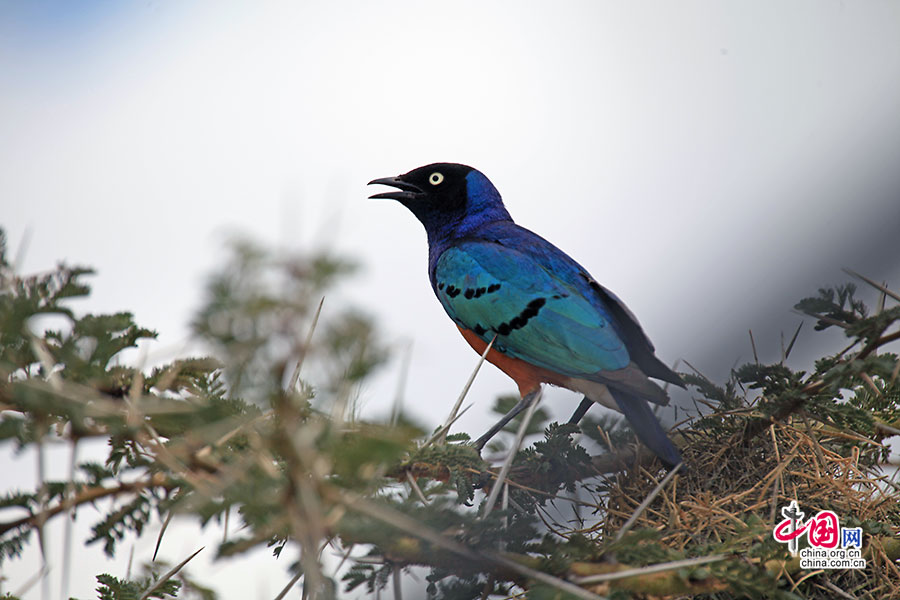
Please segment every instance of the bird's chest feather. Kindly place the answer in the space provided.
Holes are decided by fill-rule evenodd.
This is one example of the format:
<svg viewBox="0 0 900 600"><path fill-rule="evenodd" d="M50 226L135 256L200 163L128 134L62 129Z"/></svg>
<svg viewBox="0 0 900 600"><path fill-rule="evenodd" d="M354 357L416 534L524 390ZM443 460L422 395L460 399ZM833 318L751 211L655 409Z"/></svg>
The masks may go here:
<svg viewBox="0 0 900 600"><path fill-rule="evenodd" d="M497 367L516 382L520 393L523 397L538 388L541 383L549 383L565 387L564 383L559 375L548 370L503 353L492 347L485 359ZM477 353L483 354L488 344L472 331L458 325L460 332L464 338Z"/></svg>

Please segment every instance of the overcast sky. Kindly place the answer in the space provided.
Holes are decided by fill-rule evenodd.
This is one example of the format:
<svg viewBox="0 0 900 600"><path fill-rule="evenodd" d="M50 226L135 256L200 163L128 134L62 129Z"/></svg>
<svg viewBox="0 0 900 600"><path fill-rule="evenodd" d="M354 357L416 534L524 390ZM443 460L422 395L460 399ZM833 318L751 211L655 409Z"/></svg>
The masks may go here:
<svg viewBox="0 0 900 600"><path fill-rule="evenodd" d="M430 5L422 2L0 2L0 218L24 272L46 269L60 259L97 268L93 297L82 307L93 312L132 310L138 323L161 332L149 355L163 361L184 351L190 317L201 300L205 275L220 261L226 234L237 232L290 251L324 246L362 261L366 270L343 294L375 316L386 337L399 348L414 342L407 392L408 409L429 427L440 422L477 359L433 298L427 282L425 236L411 214L395 203L367 200L366 182L436 161L464 162L481 170L497 185L514 219L559 245L630 304L667 363L683 358L719 380L735 362L751 358L747 330L752 328L763 359L778 357L781 331L792 331L800 320L789 308L822 285L843 282L845 265L900 288L900 3L809 0L805 2L459 2ZM224 597L270 598L283 586L285 565L263 560L253 576L231 582L219 566ZM470 393L478 404L459 424L476 435L487 426L493 396L516 390L505 376L488 366ZM365 414L384 415L394 395L396 361L362 394ZM33 484L33 462L2 452L0 468L22 486ZM10 592L38 569L33 558L4 568ZM92 598L94 562L73 577L70 594ZM822 350L810 326L797 344L798 361ZM544 399L569 412L579 398L556 390ZM175 562L194 549L192 539L166 556ZM155 537L136 549L136 561L149 558ZM40 598L38 585L25 598Z"/></svg>

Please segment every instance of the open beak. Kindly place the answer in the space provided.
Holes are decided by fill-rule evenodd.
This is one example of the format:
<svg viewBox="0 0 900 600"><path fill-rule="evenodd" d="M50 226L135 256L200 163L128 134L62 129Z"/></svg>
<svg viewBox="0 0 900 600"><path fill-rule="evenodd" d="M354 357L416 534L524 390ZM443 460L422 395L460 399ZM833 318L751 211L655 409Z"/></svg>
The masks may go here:
<svg viewBox="0 0 900 600"><path fill-rule="evenodd" d="M368 198L373 199L414 200L424 195L424 192L416 186L408 183L397 177L389 177L385 178L381 178L370 181L368 185L376 184L389 186L397 188L401 191L386 192L375 194Z"/></svg>

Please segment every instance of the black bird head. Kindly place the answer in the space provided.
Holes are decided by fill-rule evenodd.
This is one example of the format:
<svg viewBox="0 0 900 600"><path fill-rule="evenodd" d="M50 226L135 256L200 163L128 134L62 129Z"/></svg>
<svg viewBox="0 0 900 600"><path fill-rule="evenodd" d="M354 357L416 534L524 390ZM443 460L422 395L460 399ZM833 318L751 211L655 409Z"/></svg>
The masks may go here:
<svg viewBox="0 0 900 600"><path fill-rule="evenodd" d="M406 206L412 208L413 203L427 204L436 209L452 209L461 204L465 205L467 186L466 176L475 169L465 165L450 163L434 163L413 170L400 176L375 179L368 184L376 184L389 185L402 191L379 193L369 197L377 200L381 198L398 200Z"/></svg>
<svg viewBox="0 0 900 600"><path fill-rule="evenodd" d="M503 205L499 193L484 175L472 167L454 163L434 163L413 170L403 175L372 180L369 184L387 185L400 190L371 195L371 199L395 199L408 208L424 225L429 236L443 233L448 234L458 230L466 230L485 222L510 218Z"/></svg>

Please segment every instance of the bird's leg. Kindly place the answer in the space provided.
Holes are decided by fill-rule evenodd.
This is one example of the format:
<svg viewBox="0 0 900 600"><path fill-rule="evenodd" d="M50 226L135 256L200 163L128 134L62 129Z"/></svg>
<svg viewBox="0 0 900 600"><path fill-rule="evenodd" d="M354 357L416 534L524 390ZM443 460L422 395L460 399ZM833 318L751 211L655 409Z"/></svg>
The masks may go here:
<svg viewBox="0 0 900 600"><path fill-rule="evenodd" d="M582 419L594 403L594 402L585 396L584 396L581 402L576 410L570 418L568 422L570 424L579 424Z"/></svg>
<svg viewBox="0 0 900 600"><path fill-rule="evenodd" d="M474 442L474 447L480 452L483 447L491 439L513 419L530 405L537 397L540 391L540 386L520 399L520 401L483 435Z"/></svg>

